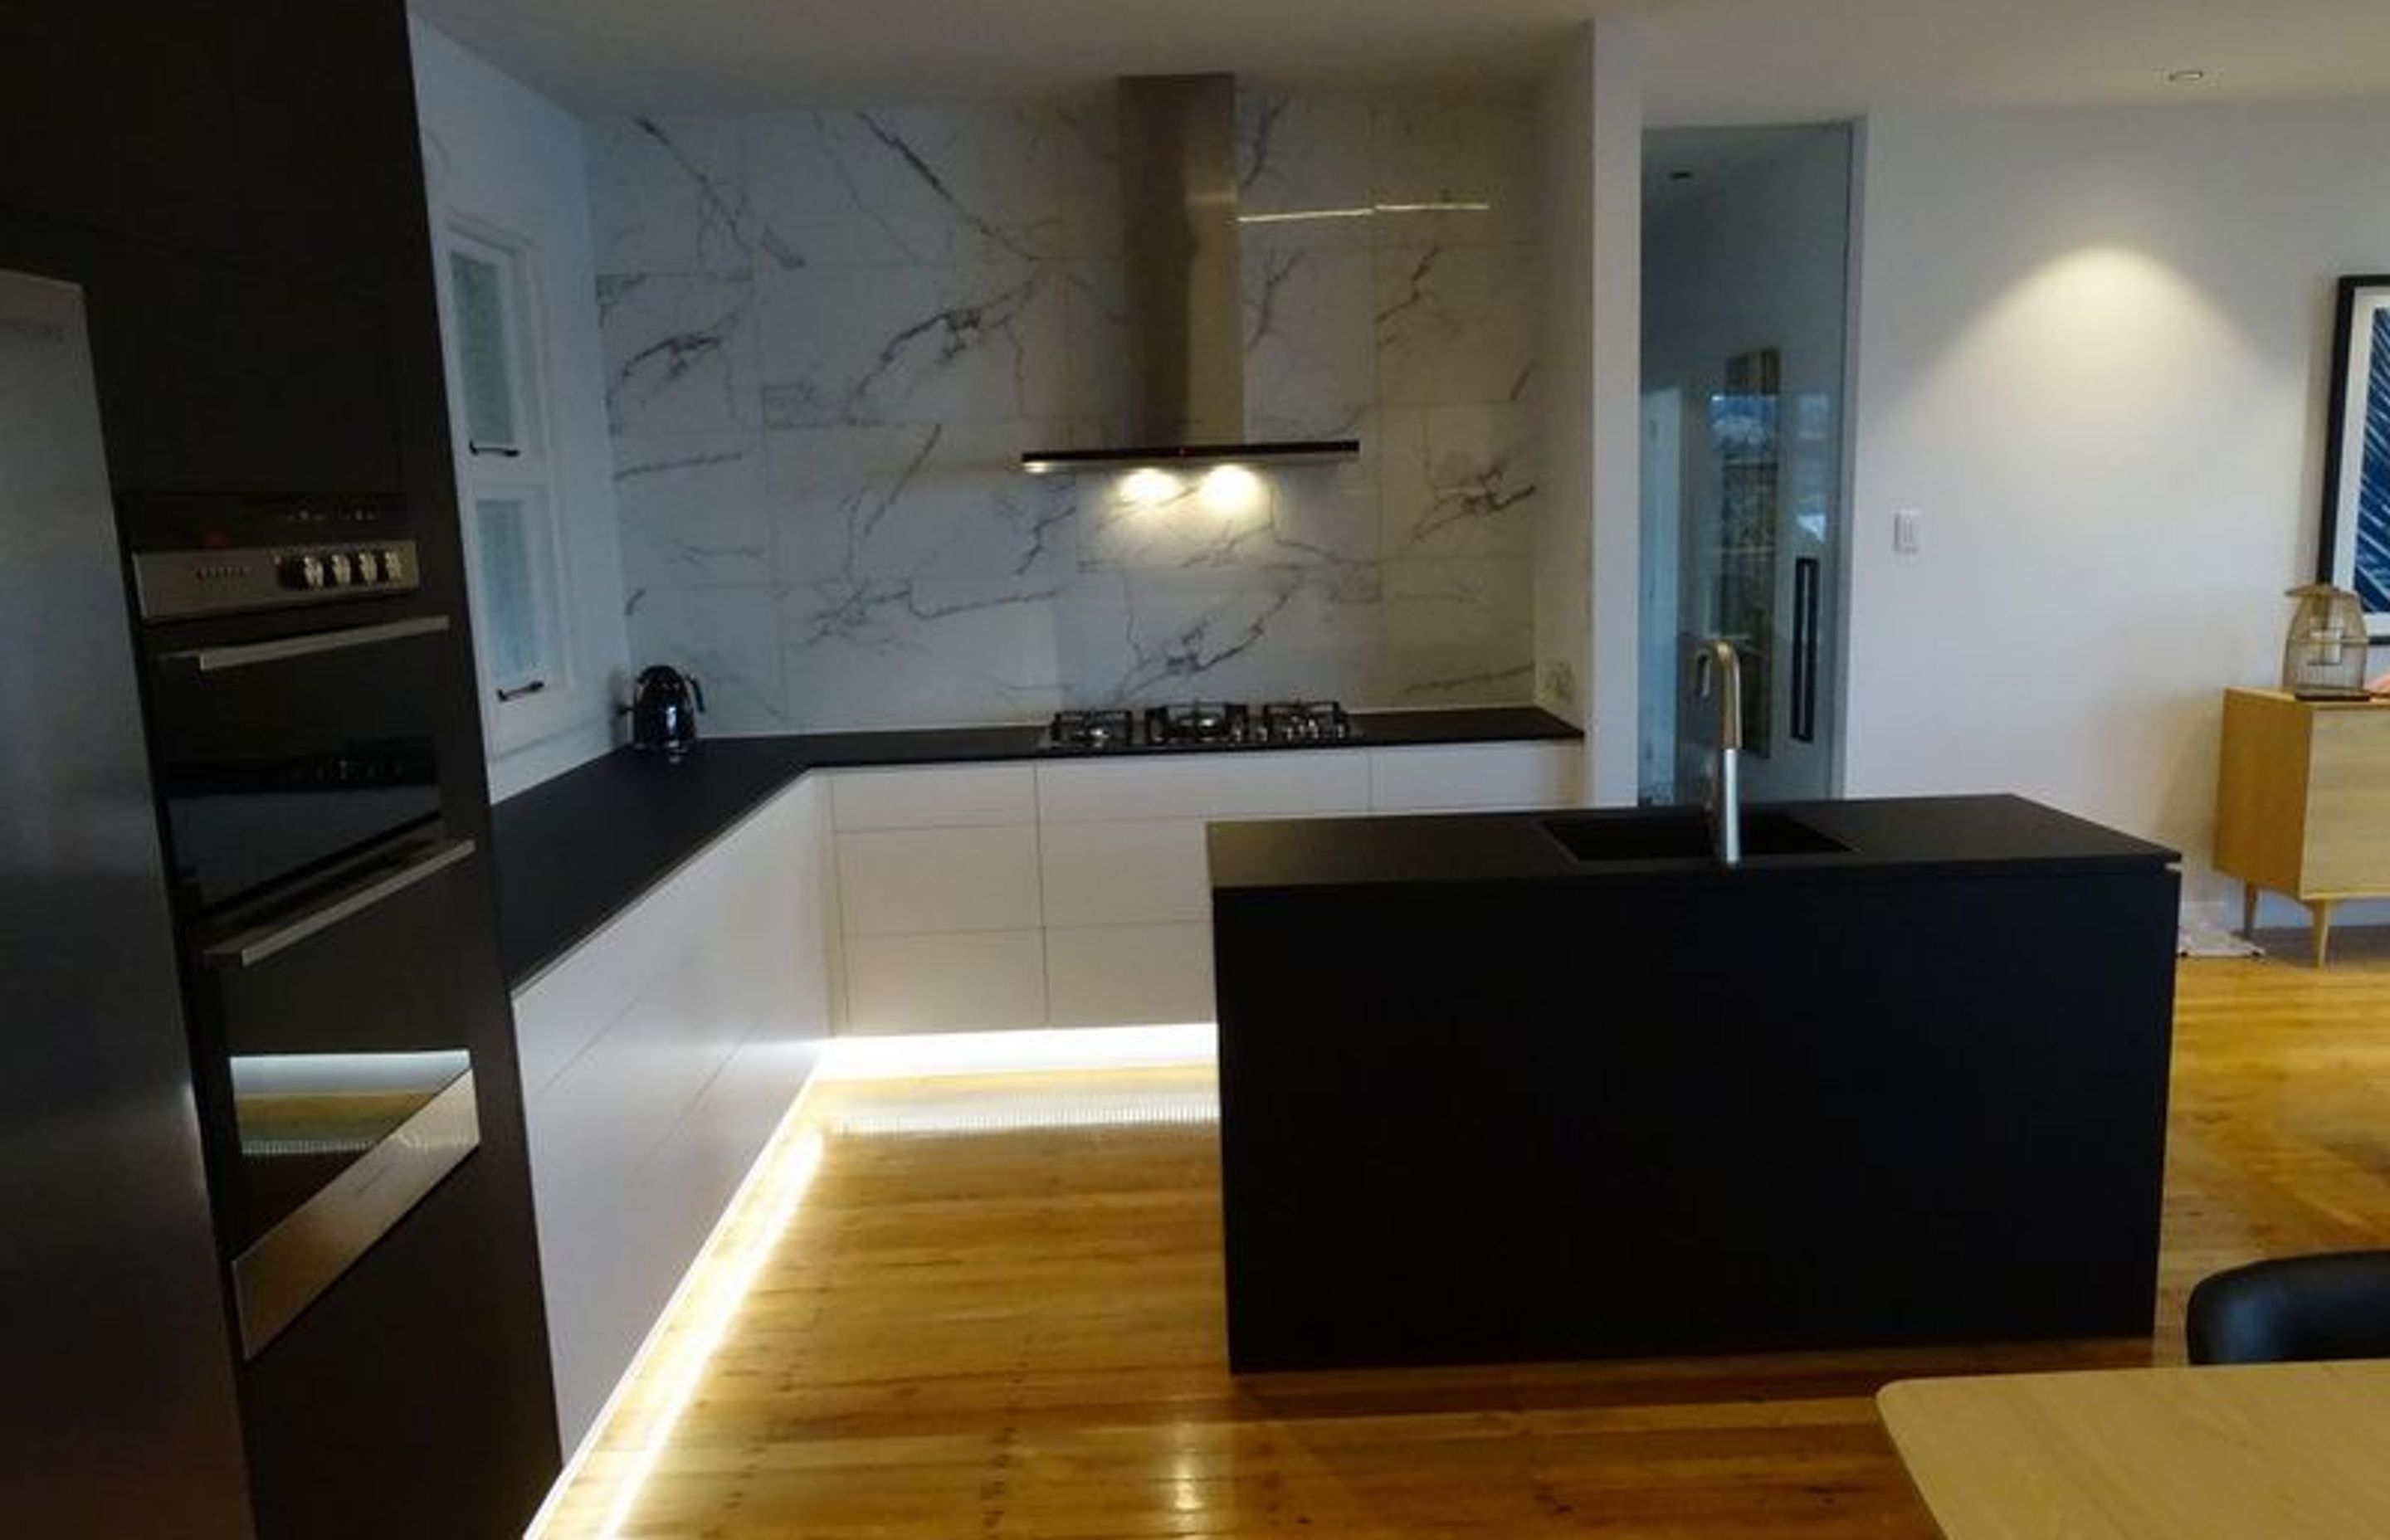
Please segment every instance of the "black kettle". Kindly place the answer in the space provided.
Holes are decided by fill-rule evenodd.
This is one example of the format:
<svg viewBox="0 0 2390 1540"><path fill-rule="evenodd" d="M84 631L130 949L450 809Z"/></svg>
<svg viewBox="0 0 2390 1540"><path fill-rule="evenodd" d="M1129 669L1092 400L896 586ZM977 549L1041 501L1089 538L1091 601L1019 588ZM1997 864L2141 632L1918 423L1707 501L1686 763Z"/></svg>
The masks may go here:
<svg viewBox="0 0 2390 1540"><path fill-rule="evenodd" d="M638 675L631 706L633 747L642 750L662 750L668 759L678 760L693 747L697 739L696 714L705 708L699 680L667 665L646 667Z"/></svg>

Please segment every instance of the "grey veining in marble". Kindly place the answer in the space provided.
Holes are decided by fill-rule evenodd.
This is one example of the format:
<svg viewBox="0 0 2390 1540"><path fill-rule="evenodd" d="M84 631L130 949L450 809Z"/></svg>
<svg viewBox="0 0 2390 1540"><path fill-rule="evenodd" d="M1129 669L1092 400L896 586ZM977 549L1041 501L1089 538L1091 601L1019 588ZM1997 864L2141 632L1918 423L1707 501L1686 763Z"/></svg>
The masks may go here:
<svg viewBox="0 0 2390 1540"><path fill-rule="evenodd" d="M1338 696L1358 705L1516 701L1532 696L1537 266L1532 114L1504 96L1329 93L1245 94L1239 110L1241 208L1275 218L1242 226L1247 432L1255 437L1358 436L1357 463L1167 478L1022 476L1022 449L1123 443L1130 388L1115 137L1109 100L614 120L588 131L602 313L634 653L686 667L706 681L712 732L909 725L1035 717L1065 705L1139 704L1179 696Z"/></svg>
<svg viewBox="0 0 2390 1540"><path fill-rule="evenodd" d="M607 275L599 278L598 300L610 423L616 435L716 431L756 421L753 284L749 278L703 275Z"/></svg>
<svg viewBox="0 0 2390 1540"><path fill-rule="evenodd" d="M641 117L608 121L589 128L587 148L595 254L598 271L606 274L747 273L752 265L739 120L722 117L672 118Z"/></svg>

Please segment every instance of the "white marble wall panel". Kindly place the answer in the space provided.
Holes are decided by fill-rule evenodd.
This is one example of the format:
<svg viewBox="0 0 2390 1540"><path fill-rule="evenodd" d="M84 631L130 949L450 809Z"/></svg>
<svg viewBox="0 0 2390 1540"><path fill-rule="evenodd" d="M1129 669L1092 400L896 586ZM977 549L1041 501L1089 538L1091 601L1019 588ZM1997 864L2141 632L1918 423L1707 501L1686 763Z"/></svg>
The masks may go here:
<svg viewBox="0 0 2390 1540"><path fill-rule="evenodd" d="M1065 695L1056 588L983 580L848 580L793 587L782 595L779 610L789 722L797 730L918 726L1040 718L1061 707Z"/></svg>
<svg viewBox="0 0 2390 1540"><path fill-rule="evenodd" d="M1316 681L1333 680L1354 700L1376 699L1382 632L1382 577L1375 564L1131 570L1109 574L1113 581L1075 589L1063 610L1063 644L1075 664L1073 697L1088 702L1126 704L1192 698L1248 699L1317 694Z"/></svg>
<svg viewBox="0 0 2390 1540"><path fill-rule="evenodd" d="M1533 681L1532 558L1391 561L1383 568L1383 699L1405 705L1462 704L1529 699Z"/></svg>
<svg viewBox="0 0 2390 1540"><path fill-rule="evenodd" d="M766 273L758 279L762 322L762 402L765 420L775 428L860 423L1014 420L1065 416L1069 402L1062 273L1054 263L1004 262L969 264L798 269Z"/></svg>
<svg viewBox="0 0 2390 1540"><path fill-rule="evenodd" d="M1534 545L1536 422L1531 408L1507 404L1386 409L1378 415L1375 445L1384 521L1381 545L1386 557L1414 559L1437 556L1528 555Z"/></svg>
<svg viewBox="0 0 2390 1540"><path fill-rule="evenodd" d="M598 286L610 427L617 436L723 430L756 422L755 309L753 282L743 276L670 274L601 275Z"/></svg>
<svg viewBox="0 0 2390 1540"><path fill-rule="evenodd" d="M1376 254L1378 382L1381 404L1397 406L1514 402L1528 399L1536 358L1535 297L1538 277L1533 247L1486 247L1381 248Z"/></svg>
<svg viewBox="0 0 2390 1540"><path fill-rule="evenodd" d="M1040 105L770 113L746 119L746 157L753 220L761 239L789 265L983 263L1060 256L1065 244L1063 152L1073 146L1060 115Z"/></svg>
<svg viewBox="0 0 2390 1540"><path fill-rule="evenodd" d="M766 489L765 437L758 431L738 433L617 438L614 479L623 545L625 585L633 589L725 584L768 584L776 578L774 515Z"/></svg>
<svg viewBox="0 0 2390 1540"><path fill-rule="evenodd" d="M829 578L994 577L1047 581L1075 561L1073 479L1025 477L1017 468L1022 445L1062 433L1048 424L956 422L775 430L768 434L771 499L779 518L779 575L793 584Z"/></svg>
<svg viewBox="0 0 2390 1540"><path fill-rule="evenodd" d="M1484 96L1407 96L1381 98L1372 107L1369 156L1371 191L1376 205L1386 212L1377 220L1382 245L1481 245L1533 243L1539 236L1539 178L1535 106L1530 93L1519 93L1507 99Z"/></svg>
<svg viewBox="0 0 2390 1540"><path fill-rule="evenodd" d="M1381 233L1371 176L1372 108L1368 96L1321 92L1291 96L1284 93L1247 91L1239 99L1240 213L1246 218L1243 244L1246 251L1300 249L1361 249L1375 244Z"/></svg>
<svg viewBox="0 0 2390 1540"><path fill-rule="evenodd" d="M699 729L705 735L729 735L791 731L784 690L779 639L779 595L770 587L756 585L633 588L626 597L626 626L636 665L668 663L698 677L706 700Z"/></svg>
<svg viewBox="0 0 2390 1540"><path fill-rule="evenodd" d="M586 148L596 263L601 274L748 273L752 268L739 122L733 117L612 119L589 127Z"/></svg>
<svg viewBox="0 0 2390 1540"><path fill-rule="evenodd" d="M1228 496L1191 477L1176 494L1129 498L1111 476L1033 479L1017 470L1022 449L1124 443L1131 388L1111 100L615 121L591 128L590 160L635 651L705 679L713 733L1028 719L1061 707L1204 696L1339 696L1356 705L1526 699L1531 640L1523 571L1534 481L1535 260L1517 205L1536 179L1524 110L1502 98L1296 93L1240 100L1240 176L1246 212L1345 214L1243 225L1247 429L1255 437L1359 436L1360 463L1266 471ZM1419 212L1392 204L1483 201L1486 211Z"/></svg>
<svg viewBox="0 0 2390 1540"><path fill-rule="evenodd" d="M1253 245L1242 251L1241 278L1246 327L1244 378L1247 430L1256 438L1355 437L1377 398L1376 293L1371 254L1366 251L1306 250Z"/></svg>

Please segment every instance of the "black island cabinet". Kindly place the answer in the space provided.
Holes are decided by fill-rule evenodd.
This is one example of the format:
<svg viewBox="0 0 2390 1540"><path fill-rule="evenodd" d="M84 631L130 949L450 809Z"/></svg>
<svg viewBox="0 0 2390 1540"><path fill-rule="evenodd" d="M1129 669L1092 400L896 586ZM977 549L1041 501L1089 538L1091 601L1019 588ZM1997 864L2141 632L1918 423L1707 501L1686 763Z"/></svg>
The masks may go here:
<svg viewBox="0 0 2390 1540"><path fill-rule="evenodd" d="M1817 803L1782 810L1808 837L1730 870L1645 836L1677 815L1626 811L1219 824L1210 833L1220 1049L1224 1206L1231 1361L1238 1371L2147 1334L2154 1310L2178 879L2173 853L2011 796Z"/></svg>

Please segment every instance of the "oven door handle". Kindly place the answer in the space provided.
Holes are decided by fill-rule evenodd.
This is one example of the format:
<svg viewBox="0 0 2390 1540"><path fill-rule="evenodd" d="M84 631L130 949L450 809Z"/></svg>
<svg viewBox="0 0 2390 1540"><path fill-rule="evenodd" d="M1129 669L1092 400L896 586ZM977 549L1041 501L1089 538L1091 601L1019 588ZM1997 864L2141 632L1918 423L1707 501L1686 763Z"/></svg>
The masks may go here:
<svg viewBox="0 0 2390 1540"><path fill-rule="evenodd" d="M444 614L353 628L302 635L263 642L212 647L166 655L173 660L191 662L202 674L444 633L451 623Z"/></svg>
<svg viewBox="0 0 2390 1540"><path fill-rule="evenodd" d="M343 892L295 916L237 933L206 948L201 956L212 967L247 969L390 899L472 855L478 847L470 837L441 841L405 866Z"/></svg>

